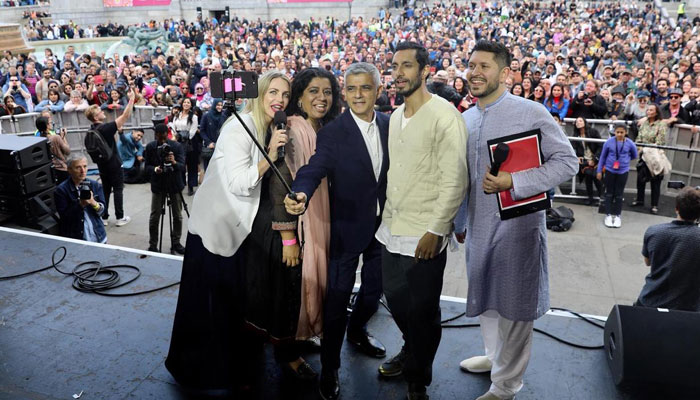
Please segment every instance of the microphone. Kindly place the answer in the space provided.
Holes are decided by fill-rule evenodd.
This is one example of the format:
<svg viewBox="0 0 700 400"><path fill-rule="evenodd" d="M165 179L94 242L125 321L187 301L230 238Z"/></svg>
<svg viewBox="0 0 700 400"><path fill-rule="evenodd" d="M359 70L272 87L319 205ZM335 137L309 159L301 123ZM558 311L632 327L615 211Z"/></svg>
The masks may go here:
<svg viewBox="0 0 700 400"><path fill-rule="evenodd" d="M507 159L510 150L509 146L505 143L499 143L493 153L493 162L489 171L491 175L497 176L502 163Z"/></svg>
<svg viewBox="0 0 700 400"><path fill-rule="evenodd" d="M283 109L275 112L273 121L274 125L277 130L284 129L286 128L287 120L287 116ZM278 159L283 159L285 156L285 146L278 147Z"/></svg>

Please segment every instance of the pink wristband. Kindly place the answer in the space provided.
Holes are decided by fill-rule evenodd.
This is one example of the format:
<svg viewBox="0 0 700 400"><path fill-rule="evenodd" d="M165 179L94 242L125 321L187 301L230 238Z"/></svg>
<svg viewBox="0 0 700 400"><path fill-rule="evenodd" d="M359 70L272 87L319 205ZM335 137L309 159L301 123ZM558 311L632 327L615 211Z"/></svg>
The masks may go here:
<svg viewBox="0 0 700 400"><path fill-rule="evenodd" d="M293 239L286 240L282 240L283 247L284 246L290 246L298 244L296 238Z"/></svg>

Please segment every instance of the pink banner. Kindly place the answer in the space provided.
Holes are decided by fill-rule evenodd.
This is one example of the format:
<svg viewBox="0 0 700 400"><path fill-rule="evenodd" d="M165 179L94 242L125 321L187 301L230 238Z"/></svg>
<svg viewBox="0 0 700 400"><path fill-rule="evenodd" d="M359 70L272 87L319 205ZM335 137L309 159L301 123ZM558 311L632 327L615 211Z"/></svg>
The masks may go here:
<svg viewBox="0 0 700 400"><path fill-rule="evenodd" d="M352 0L268 0L269 5L270 4L283 3L312 3L314 2L319 3L323 3L330 2L328 3L341 2L352 2Z"/></svg>
<svg viewBox="0 0 700 400"><path fill-rule="evenodd" d="M129 7L152 6L169 6L172 0L103 0L104 7Z"/></svg>

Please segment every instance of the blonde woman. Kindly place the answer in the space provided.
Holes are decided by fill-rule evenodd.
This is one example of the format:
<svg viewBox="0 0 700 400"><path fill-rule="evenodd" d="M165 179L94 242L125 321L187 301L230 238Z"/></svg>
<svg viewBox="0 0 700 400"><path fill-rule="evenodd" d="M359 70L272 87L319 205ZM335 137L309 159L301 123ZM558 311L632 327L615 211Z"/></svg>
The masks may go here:
<svg viewBox="0 0 700 400"><path fill-rule="evenodd" d="M295 231L296 218L286 214L278 186L280 180L270 172L270 166L235 116L224 123L202 185L194 198L184 259L182 277L169 354L165 364L178 383L198 391L237 394L244 382L251 357L262 349L259 342L244 334L244 328L253 328L275 344L275 354L282 367L297 377L312 379L317 375L300 356L294 340L297 327L300 298L300 250ZM275 111L286 109L291 93L290 80L280 71L269 71L259 78L259 96L251 100L241 118L257 139L266 149L270 158L289 175L282 160L278 160L278 148L288 142L286 131L275 129L272 123Z"/></svg>

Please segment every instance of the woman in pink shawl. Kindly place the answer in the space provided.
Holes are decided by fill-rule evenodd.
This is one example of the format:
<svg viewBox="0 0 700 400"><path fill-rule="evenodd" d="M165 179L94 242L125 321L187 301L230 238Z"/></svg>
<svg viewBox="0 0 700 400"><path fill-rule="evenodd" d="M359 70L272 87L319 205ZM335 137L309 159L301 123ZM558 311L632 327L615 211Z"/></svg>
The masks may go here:
<svg viewBox="0 0 700 400"><path fill-rule="evenodd" d="M331 121L341 112L340 90L335 76L325 70L317 68L309 68L302 71L294 77L292 84L292 92L289 105L287 109L290 140L286 147L286 155L285 160L293 178L302 166L306 165L316 149L316 134L322 126ZM319 335L322 331L323 299L325 295L330 236L330 218L328 185L325 178L309 201L306 213L300 216L298 228L303 245L302 264L301 306L296 339L303 340Z"/></svg>

